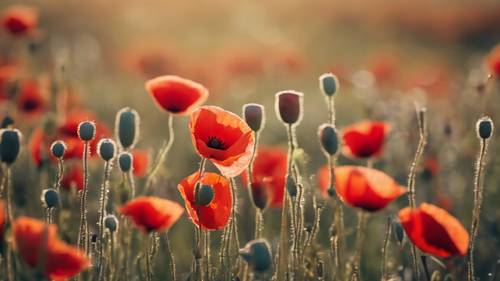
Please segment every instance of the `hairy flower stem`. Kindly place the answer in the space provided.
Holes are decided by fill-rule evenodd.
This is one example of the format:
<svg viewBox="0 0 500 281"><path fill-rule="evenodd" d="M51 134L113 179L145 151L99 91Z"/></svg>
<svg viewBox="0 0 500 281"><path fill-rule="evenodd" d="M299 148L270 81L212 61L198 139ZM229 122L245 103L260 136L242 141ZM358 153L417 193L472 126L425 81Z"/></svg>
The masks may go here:
<svg viewBox="0 0 500 281"><path fill-rule="evenodd" d="M237 194L236 183L234 178L230 178L231 187L232 191L232 205L233 203L230 223L231 227L231 234L229 237L229 245L228 250L232 253L238 252L240 246L238 234L238 226L237 217L236 213L238 204L237 199ZM235 272L238 272L242 268L241 264L241 260L238 255L236 255L237 265ZM229 259L232 256L228 255Z"/></svg>
<svg viewBox="0 0 500 281"><path fill-rule="evenodd" d="M210 232L207 230L205 230L204 233L204 249L205 269L205 280L207 280L207 281L211 279L210 258Z"/></svg>
<svg viewBox="0 0 500 281"><path fill-rule="evenodd" d="M388 249L390 242L390 238L392 230L392 219L389 217L387 220L386 231L385 233L383 245L381 253L382 257L381 264L381 280L383 281L388 280L387 271L387 255Z"/></svg>
<svg viewBox="0 0 500 281"><path fill-rule="evenodd" d="M483 182L485 161L485 157L487 153L488 141L487 139L481 139L480 151L477 157L475 168L474 185L474 203L472 219L471 227L470 231L469 250L469 257L467 265L467 275L468 281L474 281L475 279L474 259L475 241L477 237L478 233L478 229L479 225L483 202Z"/></svg>
<svg viewBox="0 0 500 281"><path fill-rule="evenodd" d="M104 278L104 266L105 268L103 257L104 259L104 255L105 233L104 220L106 213L106 205L108 194L108 189L110 173L110 169L111 165L110 161L106 161L105 164L103 182L101 186L99 204L100 202L99 219L98 227L99 235L98 248L97 255L99 280L103 280L101 279Z"/></svg>
<svg viewBox="0 0 500 281"><path fill-rule="evenodd" d="M355 280L359 280L361 271L361 262L363 246L365 237L365 233L367 221L368 214L361 210L358 210L358 221L356 231L356 242L354 260L353 258L352 276L358 276Z"/></svg>
<svg viewBox="0 0 500 281"><path fill-rule="evenodd" d="M54 184L54 189L57 191L59 191L61 184L62 179L64 174L64 163L62 159L58 159L58 171L56 176L56 180Z"/></svg>
<svg viewBox="0 0 500 281"><path fill-rule="evenodd" d="M417 115L419 134L419 141L415 155L410 167L408 178L408 195L409 207L412 209L416 207L416 196L415 187L416 177L418 165L423 155L424 149L427 143L427 119L425 107L421 109L417 109ZM417 281L421 280L420 279L420 269L418 253L415 246L412 242L410 246L411 248L412 265Z"/></svg>
<svg viewBox="0 0 500 281"><path fill-rule="evenodd" d="M167 249L166 251L169 258L169 262L170 276L171 279L170 280L174 281L178 280L176 278L176 273L174 256L173 256L171 247L170 242L168 236L168 232L166 232L164 238L165 236L165 244Z"/></svg>
<svg viewBox="0 0 500 281"><path fill-rule="evenodd" d="M327 99L328 106L329 118L329 123L333 125L335 125L335 106L334 96L329 96Z"/></svg>
<svg viewBox="0 0 500 281"><path fill-rule="evenodd" d="M11 169L9 165L5 165L3 168L3 174L1 190L1 194L5 197L6 207L6 218L5 225L10 225L13 220L12 206L11 199L12 199L10 183L11 173ZM5 262L7 276L7 280L15 280L13 265L14 259L12 249L10 243L5 243L6 247L5 248Z"/></svg>
<svg viewBox="0 0 500 281"><path fill-rule="evenodd" d="M202 233L201 229L195 226L195 246L193 254L194 256L194 272L196 280L203 279L203 272L201 268L202 266L201 261L203 257L202 248ZM200 162L198 174L199 174L199 180L195 186L194 194L196 199L197 194L202 183L201 182L205 168L206 158L202 158ZM198 213L198 209L196 205L195 208L196 212Z"/></svg>
<svg viewBox="0 0 500 281"><path fill-rule="evenodd" d="M148 281L152 281L153 272L152 271L152 260L153 252L152 254L153 245L153 241L154 237L153 233L149 233L146 239L146 246L144 250L144 253L146 261L146 280Z"/></svg>
<svg viewBox="0 0 500 281"><path fill-rule="evenodd" d="M167 155L173 144L175 135L174 134L174 128L173 124L174 118L172 114L169 114L168 120L169 140L164 142L155 159L149 171L144 190L145 192L149 191L158 171L159 171L161 166L164 162Z"/></svg>
<svg viewBox="0 0 500 281"><path fill-rule="evenodd" d="M89 243L88 239L89 239L87 218L88 206L87 208L88 185L88 163L89 147L89 143L86 141L84 144L83 160L84 178L84 185L83 189L79 191L80 201L80 222L78 238L78 244L79 248L83 250L87 256L89 253Z"/></svg>

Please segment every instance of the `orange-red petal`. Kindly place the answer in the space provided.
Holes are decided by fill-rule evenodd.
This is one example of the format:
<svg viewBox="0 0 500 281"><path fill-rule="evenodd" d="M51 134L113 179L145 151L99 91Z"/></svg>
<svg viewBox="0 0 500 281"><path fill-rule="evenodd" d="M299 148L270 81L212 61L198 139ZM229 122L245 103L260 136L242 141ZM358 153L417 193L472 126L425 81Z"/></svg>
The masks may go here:
<svg viewBox="0 0 500 281"><path fill-rule="evenodd" d="M15 5L6 9L3 13L2 21L2 25L5 30L12 35L16 36L20 36L28 33L34 29L37 25L38 17L37 12L35 8L29 6L19 5Z"/></svg>
<svg viewBox="0 0 500 281"><path fill-rule="evenodd" d="M82 190L84 187L84 181L83 174L84 172L81 164L79 163L72 163L74 164L67 165L66 170L61 181L61 185L64 189L69 190L73 188L74 188L78 191Z"/></svg>
<svg viewBox="0 0 500 281"><path fill-rule="evenodd" d="M196 172L181 181L178 186L179 191L185 202L185 206L191 219L195 225L204 229L214 230L224 228L228 221L231 213L232 203L232 193L229 181L225 178L217 174L208 172L204 173L200 183L210 185L213 189L214 193L214 197L210 204L206 206L196 206L194 196L196 183L200 180L199 172Z"/></svg>
<svg viewBox="0 0 500 281"><path fill-rule="evenodd" d="M364 158L377 157L381 155L383 151L383 145L391 126L384 122L365 120L346 127L342 130L343 148L343 152L347 157L356 158Z"/></svg>
<svg viewBox="0 0 500 281"><path fill-rule="evenodd" d="M497 45L497 46L492 49L490 53L486 59L486 63L489 71L492 75L500 78L500 44Z"/></svg>
<svg viewBox="0 0 500 281"><path fill-rule="evenodd" d="M434 205L423 203L418 208L412 209L408 207L401 210L398 214L399 219L408 237L418 248L424 252L441 257L464 256L468 253L469 235L467 231L459 221L445 210Z"/></svg>
<svg viewBox="0 0 500 281"><path fill-rule="evenodd" d="M149 161L149 154L146 150L136 149L132 151L133 159L133 172L136 177L141 177L145 175L148 169Z"/></svg>

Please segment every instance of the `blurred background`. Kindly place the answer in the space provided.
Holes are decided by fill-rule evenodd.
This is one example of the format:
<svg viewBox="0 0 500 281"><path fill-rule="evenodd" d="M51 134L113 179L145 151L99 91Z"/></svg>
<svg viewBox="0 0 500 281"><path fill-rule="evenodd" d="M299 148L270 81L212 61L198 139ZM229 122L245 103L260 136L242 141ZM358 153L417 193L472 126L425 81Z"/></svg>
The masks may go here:
<svg viewBox="0 0 500 281"><path fill-rule="evenodd" d="M393 127L383 157L374 165L405 184L409 166L418 142L414 103L427 107L429 116L429 142L417 184L418 201L432 202L449 210L468 228L472 210L473 163L479 146L474 130L476 119L486 114L499 124L499 83L492 78L482 90L488 73L484 59L500 40L500 1L443 1L338 0L238 1L220 0L176 1L86 0L16 1L2 0L0 9L16 4L31 5L38 11L39 21L37 30L27 39L15 39L0 33L0 65L21 65L20 79L36 79L42 86L45 79L56 81L57 91L64 91L73 107L90 111L112 131L115 113L126 105L136 109L141 117L141 139L138 146L153 157L167 135L167 115L156 107L144 89L144 81L157 75L176 74L204 84L211 91L207 104L219 105L240 115L242 104L255 101L266 106L267 122L262 135L262 144L286 147L286 131L274 115L274 94L281 90L293 89L304 93L304 120L297 130L299 146L304 150L303 161L308 188L313 192L316 188L316 170L326 163L316 138L317 126L327 121L327 108L318 86L318 76L326 72L337 74L341 87L336 98L337 122L338 128L363 119L386 120ZM496 156L499 139L495 136L490 147L485 184L485 209L479 237L478 264L481 277L493 272L499 258L500 208L500 160ZM175 119L176 140L154 194L180 201L176 186L181 179L195 171L199 160L189 140L186 117ZM378 271L380 250L386 219L407 203L403 199L371 217L364 261L365 280L376 280L369 275ZM30 177L15 177L17 205L26 207L27 214L40 217L38 195L44 183L26 149L23 153ZM184 218L170 231L180 272L186 272L190 267L192 224ZM27 144L33 131L45 124L46 114L35 118L22 117L4 102L0 113L12 115L23 132ZM265 237L275 242L280 211L271 209L266 214ZM332 211L329 205L323 213L320 243L328 253L328 230ZM392 272L402 271L401 261L408 265L406 252L393 246L391 262ZM240 217L251 217L251 206L241 185ZM100 182L102 165L97 159L93 165L94 186ZM242 242L250 239L253 227L242 226ZM351 228L355 227L355 213L348 209L346 221ZM340 156L340 164L362 164ZM161 273L163 257L160 252L157 268ZM20 166L13 171L20 174Z"/></svg>

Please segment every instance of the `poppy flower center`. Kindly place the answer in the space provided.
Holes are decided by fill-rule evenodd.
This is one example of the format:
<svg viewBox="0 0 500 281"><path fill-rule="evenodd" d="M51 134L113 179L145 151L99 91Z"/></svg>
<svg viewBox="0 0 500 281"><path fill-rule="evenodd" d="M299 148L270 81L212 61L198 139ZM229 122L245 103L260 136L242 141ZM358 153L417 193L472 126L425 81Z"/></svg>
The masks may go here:
<svg viewBox="0 0 500 281"><path fill-rule="evenodd" d="M28 112L36 110L39 107L40 103L38 101L34 100L26 100L23 104L22 106L24 110L24 111Z"/></svg>
<svg viewBox="0 0 500 281"><path fill-rule="evenodd" d="M214 136L210 136L212 137L209 137L207 142L207 146L211 148L221 150L225 149L225 143L221 140Z"/></svg>

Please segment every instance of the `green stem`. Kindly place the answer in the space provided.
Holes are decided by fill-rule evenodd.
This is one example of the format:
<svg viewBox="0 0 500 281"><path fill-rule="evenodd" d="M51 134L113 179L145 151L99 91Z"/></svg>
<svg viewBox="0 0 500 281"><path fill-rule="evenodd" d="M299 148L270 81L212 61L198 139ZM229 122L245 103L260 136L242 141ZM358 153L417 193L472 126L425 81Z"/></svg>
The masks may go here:
<svg viewBox="0 0 500 281"><path fill-rule="evenodd" d="M364 241L365 237L365 231L367 219L368 214L361 210L359 210L358 213L358 222L356 232L356 247L353 264L353 275L357 276L359 281L361 270L361 262L363 246Z"/></svg>
<svg viewBox="0 0 500 281"><path fill-rule="evenodd" d="M165 235L165 242L167 249L167 253L169 257L170 261L169 264L170 272L170 276L172 281L176 281L176 275L175 262L173 254L171 249L170 242L168 236L168 231Z"/></svg>
<svg viewBox="0 0 500 281"><path fill-rule="evenodd" d="M153 274L151 265L152 261L151 262L152 257L152 253L151 249L152 247L153 233L149 233L147 237L146 246L144 252L146 259L146 279L147 281L151 281L152 280L152 276Z"/></svg>
<svg viewBox="0 0 500 281"><path fill-rule="evenodd" d="M382 249L381 256L382 254L381 269L381 280L383 281L388 280L387 271L387 255L388 249L390 242L390 238L392 230L392 222L391 218L388 218L387 221L386 230Z"/></svg>
<svg viewBox="0 0 500 281"><path fill-rule="evenodd" d="M98 228L99 234L98 249L97 253L99 281L104 277L104 263L103 259L104 255L103 250L104 252L105 235L104 220L106 211L105 207L106 207L107 198L108 194L108 188L110 172L110 162L106 160L105 164L103 182L101 186L99 204L100 202L99 219L99 223Z"/></svg>
<svg viewBox="0 0 500 281"><path fill-rule="evenodd" d="M84 142L83 162L84 176L84 185L83 190L79 190L80 200L80 224L78 238L78 245L85 253L87 255L89 254L88 235L87 212L88 212L87 206L88 180L88 162L89 146L88 142Z"/></svg>

